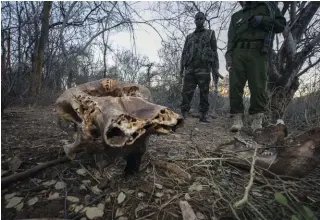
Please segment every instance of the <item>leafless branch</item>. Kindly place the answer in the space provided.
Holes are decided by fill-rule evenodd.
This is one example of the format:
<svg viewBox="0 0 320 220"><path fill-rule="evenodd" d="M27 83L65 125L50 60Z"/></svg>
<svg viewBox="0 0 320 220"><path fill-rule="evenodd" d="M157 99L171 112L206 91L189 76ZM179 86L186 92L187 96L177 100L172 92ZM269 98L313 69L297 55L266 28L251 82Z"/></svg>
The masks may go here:
<svg viewBox="0 0 320 220"><path fill-rule="evenodd" d="M320 57L318 60L311 64L303 70L296 76L299 77L306 73L307 72L312 68L318 64L320 63Z"/></svg>
<svg viewBox="0 0 320 220"><path fill-rule="evenodd" d="M200 12L201 11L199 7L198 7L194 1L191 1L191 2L198 12Z"/></svg>

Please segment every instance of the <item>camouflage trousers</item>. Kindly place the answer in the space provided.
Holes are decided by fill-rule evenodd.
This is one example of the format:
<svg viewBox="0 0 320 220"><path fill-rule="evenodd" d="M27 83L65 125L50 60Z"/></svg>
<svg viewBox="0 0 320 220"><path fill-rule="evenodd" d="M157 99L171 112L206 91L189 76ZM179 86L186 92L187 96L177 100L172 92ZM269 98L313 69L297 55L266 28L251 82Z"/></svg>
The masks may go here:
<svg viewBox="0 0 320 220"><path fill-rule="evenodd" d="M197 69L195 70L186 70L185 73L183 85L182 94L181 112L189 112L190 110L190 106L197 84L199 87L200 93L200 97L199 112L201 112L206 113L209 109L209 103L208 99L209 91L209 87L211 78L210 76L210 72L202 69Z"/></svg>
<svg viewBox="0 0 320 220"><path fill-rule="evenodd" d="M249 49L236 47L232 54L232 66L231 70L229 74L229 87L230 109L230 114L240 113L244 113L243 97L245 84L248 80L248 84L250 92L250 102L249 113L250 115L258 113L262 113L266 111L267 99L267 83L268 59L267 55L261 53L259 48L255 48Z"/></svg>

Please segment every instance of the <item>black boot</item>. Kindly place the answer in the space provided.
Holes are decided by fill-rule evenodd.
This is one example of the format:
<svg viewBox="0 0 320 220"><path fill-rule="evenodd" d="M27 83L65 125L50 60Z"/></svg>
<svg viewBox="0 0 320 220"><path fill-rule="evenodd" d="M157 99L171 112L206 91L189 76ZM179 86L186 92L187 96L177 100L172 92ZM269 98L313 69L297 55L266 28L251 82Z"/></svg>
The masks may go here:
<svg viewBox="0 0 320 220"><path fill-rule="evenodd" d="M211 122L207 120L206 113L202 112L200 112L200 117L199 121L205 123L209 123Z"/></svg>

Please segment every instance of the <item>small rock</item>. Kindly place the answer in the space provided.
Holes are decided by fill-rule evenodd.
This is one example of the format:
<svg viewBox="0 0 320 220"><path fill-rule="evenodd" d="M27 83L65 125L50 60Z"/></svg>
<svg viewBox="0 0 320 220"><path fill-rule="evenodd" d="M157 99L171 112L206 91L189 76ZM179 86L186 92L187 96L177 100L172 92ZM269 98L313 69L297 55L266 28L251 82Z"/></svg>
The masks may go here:
<svg viewBox="0 0 320 220"><path fill-rule="evenodd" d="M155 187L159 189L162 189L163 187L161 184L155 183Z"/></svg>
<svg viewBox="0 0 320 220"><path fill-rule="evenodd" d="M16 193L12 193L10 194L6 194L5 196L5 200L8 200L12 198L16 195Z"/></svg>
<svg viewBox="0 0 320 220"><path fill-rule="evenodd" d="M191 201L191 198L189 194L187 192L185 195L185 200L189 201L190 199Z"/></svg>
<svg viewBox="0 0 320 220"><path fill-rule="evenodd" d="M8 200L7 199L8 203L5 208L11 208L16 206L17 205L22 201L23 197L12 197L12 198Z"/></svg>
<svg viewBox="0 0 320 220"><path fill-rule="evenodd" d="M145 195L145 193L141 192L140 192L137 194L139 198L143 198Z"/></svg>
<svg viewBox="0 0 320 220"><path fill-rule="evenodd" d="M87 191L87 187L83 184L81 184L79 188L81 190L79 191L85 192L83 191Z"/></svg>
<svg viewBox="0 0 320 220"><path fill-rule="evenodd" d="M205 217L202 213L198 212L197 211L196 215L199 220L201 220L205 219Z"/></svg>
<svg viewBox="0 0 320 220"><path fill-rule="evenodd" d="M102 191L98 188L98 185L96 185L92 187L91 190L92 190L94 194L98 195L101 194Z"/></svg>
<svg viewBox="0 0 320 220"><path fill-rule="evenodd" d="M104 212L99 209L100 208L94 207L87 207L86 210L86 215L89 219L93 219L98 217L102 217L104 213Z"/></svg>
<svg viewBox="0 0 320 220"><path fill-rule="evenodd" d="M136 191L134 190L129 190L126 192L130 195L134 193Z"/></svg>
<svg viewBox="0 0 320 220"><path fill-rule="evenodd" d="M24 205L24 203L22 202L20 203L19 204L15 206L16 211L21 211Z"/></svg>
<svg viewBox="0 0 320 220"><path fill-rule="evenodd" d="M155 196L159 198L163 197L164 193L160 192L158 192L154 195L157 195Z"/></svg>
<svg viewBox="0 0 320 220"><path fill-rule="evenodd" d="M78 205L75 204L73 204L69 206L68 209L71 213L72 212L74 211L76 206Z"/></svg>
<svg viewBox="0 0 320 220"><path fill-rule="evenodd" d="M55 189L60 190L60 189L64 189L66 185L64 182L60 181L61 182L57 182L55 185Z"/></svg>
<svg viewBox="0 0 320 220"><path fill-rule="evenodd" d="M124 208L118 208L116 211L115 217L117 218L124 215L125 211Z"/></svg>
<svg viewBox="0 0 320 220"><path fill-rule="evenodd" d="M104 211L105 207L106 206L102 203L99 203L97 207L101 210Z"/></svg>
<svg viewBox="0 0 320 220"><path fill-rule="evenodd" d="M77 214L84 206L82 205L78 205L80 206L75 206L74 210ZM85 210L84 209L80 212L84 212Z"/></svg>
<svg viewBox="0 0 320 220"><path fill-rule="evenodd" d="M76 172L77 174L82 176L86 176L87 173L85 169L78 169Z"/></svg>
<svg viewBox="0 0 320 220"><path fill-rule="evenodd" d="M120 192L117 199L118 203L119 204L120 204L125 200L126 196L123 192Z"/></svg>
<svg viewBox="0 0 320 220"><path fill-rule="evenodd" d="M74 196L67 196L67 200L71 202L75 203L79 202L79 198L78 198Z"/></svg>
<svg viewBox="0 0 320 220"><path fill-rule="evenodd" d="M28 201L28 205L31 206L38 202L38 197L35 197L29 200Z"/></svg>
<svg viewBox="0 0 320 220"><path fill-rule="evenodd" d="M60 197L59 193L56 192L52 194L50 192L48 199L48 200L52 200L57 199Z"/></svg>
<svg viewBox="0 0 320 220"><path fill-rule="evenodd" d="M201 184L197 182L195 182L189 187L188 191L189 189L189 192L196 191L198 192L202 190L203 188Z"/></svg>
<svg viewBox="0 0 320 220"><path fill-rule="evenodd" d="M87 186L90 186L91 184L91 180L82 180L82 183Z"/></svg>

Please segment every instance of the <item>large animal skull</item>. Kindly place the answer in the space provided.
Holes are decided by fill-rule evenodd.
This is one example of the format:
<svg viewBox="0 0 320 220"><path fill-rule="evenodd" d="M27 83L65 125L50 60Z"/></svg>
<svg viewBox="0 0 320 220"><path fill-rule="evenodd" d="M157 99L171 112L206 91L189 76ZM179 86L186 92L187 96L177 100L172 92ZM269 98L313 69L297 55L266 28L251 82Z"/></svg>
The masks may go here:
<svg viewBox="0 0 320 220"><path fill-rule="evenodd" d="M85 150L102 150L105 148L120 148L132 146L138 139L155 133L160 134L167 134L175 130L177 126L181 124L183 120L181 116L170 109L164 106L153 104L151 94L147 88L137 84L125 83L110 79L102 79L100 80L87 83L66 90L56 101L56 111L59 117L63 119L78 124L78 129L77 138L73 144L67 145L64 148L66 154L70 159L74 159L77 152ZM96 144L91 144L93 140Z"/></svg>

